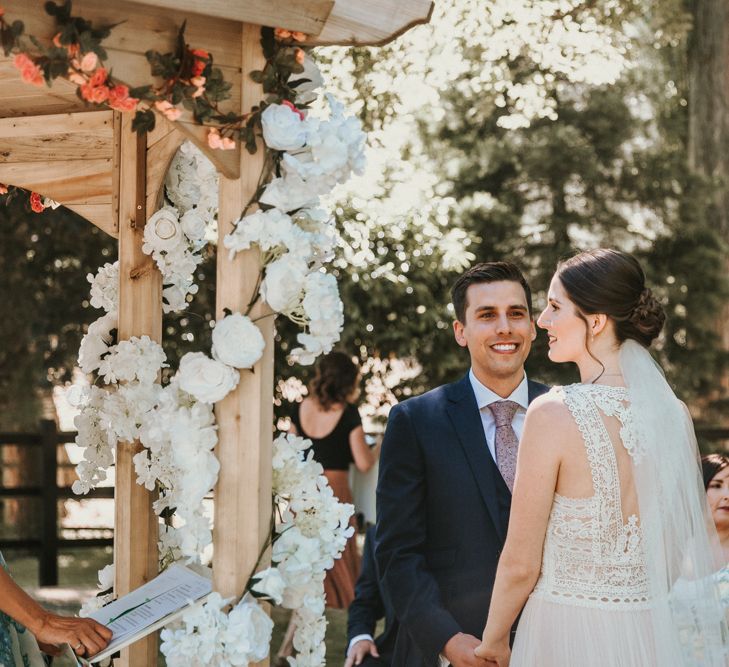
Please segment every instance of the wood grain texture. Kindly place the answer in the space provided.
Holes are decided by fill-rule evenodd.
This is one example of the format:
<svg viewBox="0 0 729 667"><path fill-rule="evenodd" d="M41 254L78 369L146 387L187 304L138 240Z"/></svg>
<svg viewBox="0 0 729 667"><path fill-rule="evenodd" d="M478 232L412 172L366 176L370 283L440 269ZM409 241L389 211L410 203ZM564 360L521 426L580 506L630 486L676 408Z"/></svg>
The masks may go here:
<svg viewBox="0 0 729 667"><path fill-rule="evenodd" d="M248 0L244 2L233 0L207 0L203 3L198 0L144 0L145 5L166 9L173 9L211 17L218 17L238 22L287 28L315 35L321 31L334 4L334 0Z"/></svg>
<svg viewBox="0 0 729 667"><path fill-rule="evenodd" d="M272 505L271 501L273 406L273 317L267 306L259 301L250 316L254 318L264 317L257 322L267 343L262 358L251 371L242 371L238 387L215 406L219 440L216 453L221 465L218 483L215 490L215 523L213 568L215 589L225 597L240 595L256 564L260 550L270 532ZM254 291L259 271L259 256L256 250L239 253L231 262L227 252L218 252L216 310L218 319L223 317L225 308L244 313ZM255 156L241 155L240 180L221 178L219 218L219 248L223 248L222 239L232 228L232 222L238 218L244 204L256 187L265 154L260 149ZM244 56L244 71L261 65L263 58L256 36L258 28L246 25L243 32ZM260 96L260 87L252 82L244 82L243 89L243 105Z"/></svg>
<svg viewBox="0 0 729 667"><path fill-rule="evenodd" d="M381 45L386 44L416 25L426 23L430 20L434 6L432 0L366 0L336 0L335 5L322 31L307 43L314 45Z"/></svg>
<svg viewBox="0 0 729 667"><path fill-rule="evenodd" d="M145 187L138 188L139 170L146 170L146 141L132 132L130 115L121 115L119 174L119 319L118 340L145 335L159 342L162 334L162 280L152 258L142 252L143 231L147 212L144 203L146 199ZM136 443L118 443L116 456L115 525L115 593L120 596L150 580L158 573L158 521L152 510L153 494L137 483L132 457L142 448ZM157 634L153 633L122 650L121 657L114 662L117 667L154 667L157 663Z"/></svg>

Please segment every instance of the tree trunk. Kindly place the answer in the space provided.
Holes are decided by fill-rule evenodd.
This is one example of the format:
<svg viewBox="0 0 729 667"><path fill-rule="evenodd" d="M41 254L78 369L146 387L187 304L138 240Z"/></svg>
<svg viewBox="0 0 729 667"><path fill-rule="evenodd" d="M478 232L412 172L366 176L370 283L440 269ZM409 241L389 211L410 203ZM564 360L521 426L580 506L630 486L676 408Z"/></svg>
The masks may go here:
<svg viewBox="0 0 729 667"><path fill-rule="evenodd" d="M694 22L688 50L689 86L689 118L688 145L689 167L710 182L714 187L708 213L708 222L715 229L719 231L725 243L729 244L729 3L725 0L695 0L689 4L693 13ZM729 352L729 328L725 324L729 319L729 303L726 303L718 317L717 330L724 351ZM729 371L724 368L715 398L719 399L729 397ZM729 272L729 256L725 264Z"/></svg>

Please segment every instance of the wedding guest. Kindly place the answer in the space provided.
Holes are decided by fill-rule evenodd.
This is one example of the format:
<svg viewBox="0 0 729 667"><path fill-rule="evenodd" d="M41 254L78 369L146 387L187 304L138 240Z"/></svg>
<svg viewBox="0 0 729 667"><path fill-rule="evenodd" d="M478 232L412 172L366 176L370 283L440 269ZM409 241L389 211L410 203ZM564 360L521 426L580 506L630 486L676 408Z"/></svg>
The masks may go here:
<svg viewBox="0 0 729 667"><path fill-rule="evenodd" d="M381 579L374 554L375 529L373 525L366 531L362 562L362 569L355 588L355 598L348 610L348 619L347 636L348 642L347 655L344 667L351 667L359 665L363 667L390 667L397 633L397 622L388 596L382 586ZM383 617L385 621L383 633L374 638L376 625Z"/></svg>
<svg viewBox="0 0 729 667"><path fill-rule="evenodd" d="M359 396L359 385L361 378L358 367L346 353L334 351L319 359L314 377L309 386L309 395L303 400L293 418L292 432L311 440L314 459L322 465L326 477L335 495L341 502L352 503L352 494L349 484L349 467L352 462L360 472L370 471L376 460L376 452L370 449L366 442L361 420L355 401ZM341 557L327 573L325 581L326 604L329 608L347 609L354 598L354 587L359 571L359 558L353 536L348 542Z"/></svg>
<svg viewBox="0 0 729 667"><path fill-rule="evenodd" d="M60 654L59 645L67 642L78 655L94 655L107 646L113 634L108 628L91 619L67 617L54 614L44 609L15 583L6 570L5 562L0 552L0 665L7 667L23 666L40 667L46 664L40 650L49 655Z"/></svg>
<svg viewBox="0 0 729 667"><path fill-rule="evenodd" d="M717 453L708 455L702 457L702 468L704 483L709 504L716 527L724 556L724 562L729 563L729 456Z"/></svg>

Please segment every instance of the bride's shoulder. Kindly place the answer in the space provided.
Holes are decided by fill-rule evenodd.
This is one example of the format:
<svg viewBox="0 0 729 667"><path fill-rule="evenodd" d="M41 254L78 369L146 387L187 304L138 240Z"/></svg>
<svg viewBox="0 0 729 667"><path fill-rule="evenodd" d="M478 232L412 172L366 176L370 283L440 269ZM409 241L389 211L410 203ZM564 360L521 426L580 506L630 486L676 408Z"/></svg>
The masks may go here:
<svg viewBox="0 0 729 667"><path fill-rule="evenodd" d="M527 415L533 421L548 421L561 420L569 416L569 410L566 402L565 391L570 387L555 386L545 393L533 400L529 405Z"/></svg>

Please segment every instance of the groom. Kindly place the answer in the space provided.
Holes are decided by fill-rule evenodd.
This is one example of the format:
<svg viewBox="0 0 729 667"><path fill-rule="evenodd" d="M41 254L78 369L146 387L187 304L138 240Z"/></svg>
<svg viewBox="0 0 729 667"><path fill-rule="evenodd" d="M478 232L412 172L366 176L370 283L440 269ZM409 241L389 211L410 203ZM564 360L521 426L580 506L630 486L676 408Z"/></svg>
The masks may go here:
<svg viewBox="0 0 729 667"><path fill-rule="evenodd" d="M486 667L489 663L473 655L486 621L498 561L507 530L518 443L528 403L549 389L525 378L524 363L536 334L531 312L531 292L520 270L508 261L478 264L460 276L451 290L455 314L454 331L457 344L468 349L472 368L463 379L397 405L391 411L381 453L377 494L377 528L376 555L383 581L400 623L392 664L401 667Z"/></svg>

